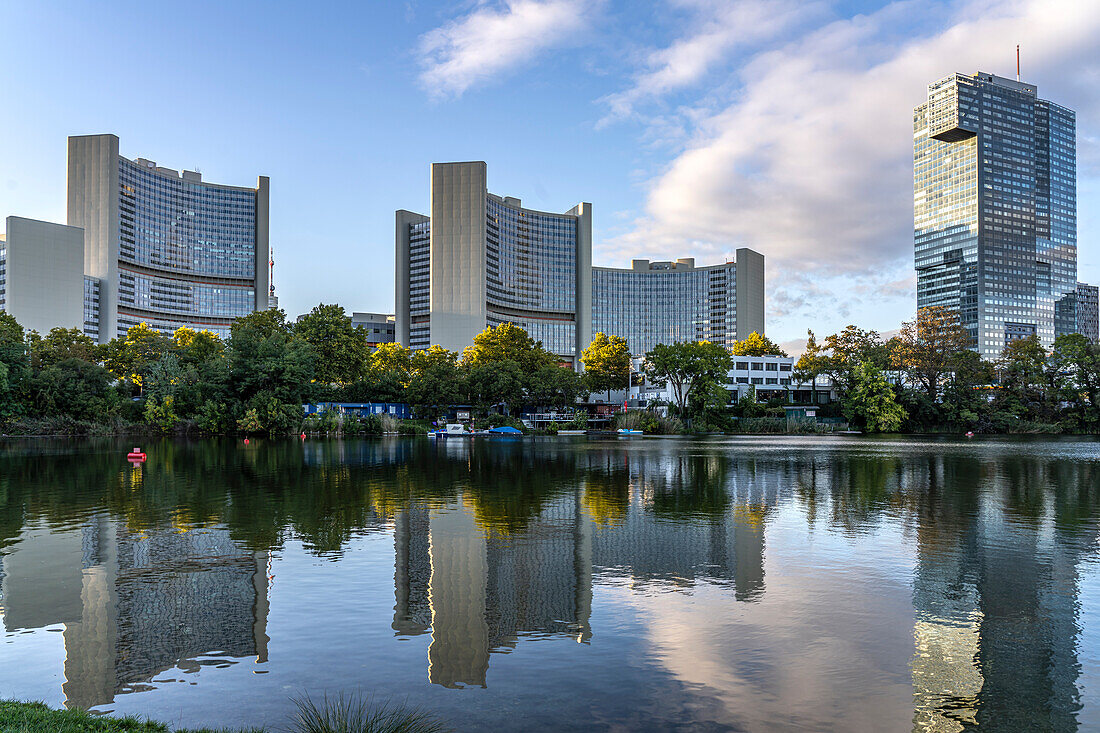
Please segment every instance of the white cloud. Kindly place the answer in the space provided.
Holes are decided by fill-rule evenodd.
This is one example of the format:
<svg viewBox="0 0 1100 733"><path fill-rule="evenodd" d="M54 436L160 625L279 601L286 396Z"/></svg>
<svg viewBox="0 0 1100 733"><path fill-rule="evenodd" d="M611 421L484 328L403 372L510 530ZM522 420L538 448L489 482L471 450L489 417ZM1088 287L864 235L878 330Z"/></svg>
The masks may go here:
<svg viewBox="0 0 1100 733"><path fill-rule="evenodd" d="M632 229L600 251L615 260L628 256L696 256L714 261L739 246L749 246L768 256L769 298L787 313L817 313L834 306L837 290L805 287L808 282L823 284L834 278L869 280L867 297L900 301L896 294L874 292L906 274L912 247L912 108L926 96L926 84L956 71L1014 74L1015 43L1022 44L1025 80L1039 84L1039 95L1077 109L1082 170L1097 156L1086 147L1099 128L1100 91L1095 83L1100 67L1094 41L1100 31L1100 4L1065 0L977 0L955 4L953 13L931 0L893 3L869 15L831 22L777 48L759 53L735 71L741 85L725 108L697 119L688 144L649 186L645 214ZM912 37L913 18L926 22L934 13L947 14L939 31Z"/></svg>
<svg viewBox="0 0 1100 733"><path fill-rule="evenodd" d="M585 28L600 3L583 0L508 0L500 4L480 4L471 12L423 35L420 40L420 50L425 60L420 80L429 93L436 97L459 96L475 84L505 74L549 48L571 41Z"/></svg>
<svg viewBox="0 0 1100 733"><path fill-rule="evenodd" d="M601 126L618 119L631 116L639 103L697 83L734 50L776 37L800 21L817 14L820 3L799 3L794 0L742 0L736 3L725 0L678 0L673 4L690 10L694 16L690 32L665 48L647 54L644 71L635 76L633 85L629 89L610 95L603 100L609 106L609 113L599 122Z"/></svg>

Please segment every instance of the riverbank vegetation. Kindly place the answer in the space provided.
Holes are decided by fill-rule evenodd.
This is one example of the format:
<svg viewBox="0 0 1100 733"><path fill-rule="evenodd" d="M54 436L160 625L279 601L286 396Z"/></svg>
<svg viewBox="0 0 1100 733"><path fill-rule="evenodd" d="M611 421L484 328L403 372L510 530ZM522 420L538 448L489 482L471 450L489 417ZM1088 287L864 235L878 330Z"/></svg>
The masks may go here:
<svg viewBox="0 0 1100 733"><path fill-rule="evenodd" d="M449 729L426 712L400 705L378 704L359 695L341 695L330 698L326 694L319 703L306 696L295 699L296 712L291 718L289 730L293 733L441 733ZM6 733L170 733L264 733L265 728L229 729L192 729L172 728L162 723L131 716L119 718L107 715L95 715L82 710L56 710L42 703L0 700L0 729Z"/></svg>
<svg viewBox="0 0 1100 733"><path fill-rule="evenodd" d="M636 376L623 338L597 333L580 358L585 372L578 374L517 326L505 323L485 330L460 354L437 346L418 352L391 342L372 350L340 306L321 305L292 324L281 310L257 312L235 321L227 340L211 332L181 328L168 336L141 323L107 344L99 346L77 329L54 329L44 336L23 330L11 315L0 313L0 432L8 435L205 434L291 434L304 430L325 435L421 434L456 405L466 406L479 426L520 425L516 416L525 411L565 413L550 429L581 429L588 423L577 401L624 390ZM783 409L798 397L816 406L818 416L871 432L927 432L1048 433L1100 431L1100 350L1079 334L1059 336L1048 353L1034 336L1009 343L996 362L984 361L968 348L970 340L956 313L945 308L925 308L892 339L851 325L819 343L813 331L795 368L791 387L758 399L754 391L732 402L726 379L736 356L784 355L778 345L755 332L729 349L706 341L659 344L645 356L643 374L648 383L668 386L667 418L653 413L619 416L618 425L653 432L819 432L822 428L788 416ZM393 417L303 416L302 405L309 402L406 403L417 420L394 422ZM836 400L818 405L823 389Z"/></svg>

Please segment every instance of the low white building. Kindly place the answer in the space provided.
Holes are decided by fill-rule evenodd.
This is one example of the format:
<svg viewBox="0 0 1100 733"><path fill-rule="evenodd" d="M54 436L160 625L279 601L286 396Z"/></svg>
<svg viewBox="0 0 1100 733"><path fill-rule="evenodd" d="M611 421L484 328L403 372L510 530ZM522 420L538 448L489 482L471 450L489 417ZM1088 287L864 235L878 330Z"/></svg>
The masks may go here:
<svg viewBox="0 0 1100 733"><path fill-rule="evenodd" d="M819 377L814 385L809 382L799 382L794 375L795 358L778 356L751 357L747 356L734 356L734 367L727 374L726 388L731 394L731 403L740 399L755 389L758 399L764 401L776 396L782 396L788 402L825 404L836 398L829 377ZM672 389L665 385L648 383L644 373L644 359L633 359L630 396L623 395L631 408L641 408L657 402L667 404L673 401Z"/></svg>

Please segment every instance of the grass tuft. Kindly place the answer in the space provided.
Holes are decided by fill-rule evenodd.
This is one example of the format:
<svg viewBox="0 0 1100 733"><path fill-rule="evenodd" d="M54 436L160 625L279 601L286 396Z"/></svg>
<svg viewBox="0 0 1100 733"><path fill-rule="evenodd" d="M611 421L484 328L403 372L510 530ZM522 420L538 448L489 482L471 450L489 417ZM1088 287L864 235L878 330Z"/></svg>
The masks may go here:
<svg viewBox="0 0 1100 733"><path fill-rule="evenodd" d="M373 699L365 699L360 695L341 695L331 698L326 694L318 704L307 695L293 699L298 711L292 718L294 733L441 733L448 729L427 713L404 705L374 704Z"/></svg>

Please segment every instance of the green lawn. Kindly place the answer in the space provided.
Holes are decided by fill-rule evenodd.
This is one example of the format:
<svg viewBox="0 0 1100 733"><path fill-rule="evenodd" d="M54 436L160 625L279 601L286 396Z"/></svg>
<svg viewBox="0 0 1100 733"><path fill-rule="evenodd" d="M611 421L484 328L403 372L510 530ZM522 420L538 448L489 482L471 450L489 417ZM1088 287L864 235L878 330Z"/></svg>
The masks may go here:
<svg viewBox="0 0 1100 733"><path fill-rule="evenodd" d="M131 717L119 718L92 715L86 712L77 710L54 710L41 703L28 703L12 701L0 701L0 731L7 733L160 733L172 730L164 724ZM200 731L185 731L181 729L179 733L217 733L206 728ZM259 733L259 728L253 733Z"/></svg>

